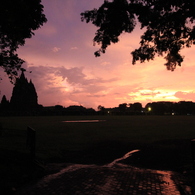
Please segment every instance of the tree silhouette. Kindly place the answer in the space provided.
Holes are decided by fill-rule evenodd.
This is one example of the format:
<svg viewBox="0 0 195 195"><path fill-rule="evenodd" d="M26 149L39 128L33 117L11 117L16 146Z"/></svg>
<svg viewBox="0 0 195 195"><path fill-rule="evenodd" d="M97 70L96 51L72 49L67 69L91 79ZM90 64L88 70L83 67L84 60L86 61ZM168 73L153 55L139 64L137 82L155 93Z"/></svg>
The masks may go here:
<svg viewBox="0 0 195 195"><path fill-rule="evenodd" d="M138 102L131 104L130 105L130 111L135 112L141 112L142 110L142 104Z"/></svg>
<svg viewBox="0 0 195 195"><path fill-rule="evenodd" d="M141 25L141 29L145 29L145 33L141 36L140 47L132 52L134 65L138 61L143 62L151 60L155 58L155 56L165 56L166 62L165 64L168 70L174 70L177 65L181 65L183 58L180 53L180 50L186 47L189 47L195 43L195 1L193 0L114 0L111 2L105 0L103 4L97 9L95 9L81 13L81 21L92 22L98 29L93 40L96 43L101 45L100 49L95 52L95 56L100 56L101 53L105 53L107 47L112 43L117 43L121 34L125 32L127 33L131 33L135 27L138 20Z"/></svg>
<svg viewBox="0 0 195 195"><path fill-rule="evenodd" d="M125 113L127 109L127 103L121 103L123 104L119 104L118 109L119 107L120 112Z"/></svg>
<svg viewBox="0 0 195 195"><path fill-rule="evenodd" d="M46 18L43 12L43 5L41 4L41 0L30 0L26 1L22 0L7 0L5 1L1 1L0 12L0 67L2 67L9 77L11 79L16 78L18 70L20 70L24 60L19 58L16 52L19 46L24 46L26 38L31 38L34 33L33 31L39 28L46 22Z"/></svg>

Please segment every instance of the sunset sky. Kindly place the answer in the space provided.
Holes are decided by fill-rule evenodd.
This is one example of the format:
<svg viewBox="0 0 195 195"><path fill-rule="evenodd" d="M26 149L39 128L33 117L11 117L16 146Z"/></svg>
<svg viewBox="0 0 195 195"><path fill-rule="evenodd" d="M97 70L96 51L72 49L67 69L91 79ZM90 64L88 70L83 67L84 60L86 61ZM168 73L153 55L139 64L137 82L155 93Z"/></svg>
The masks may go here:
<svg viewBox="0 0 195 195"><path fill-rule="evenodd" d="M70 105L81 105L85 107L97 109L98 105L106 107L115 107L122 103L128 103L141 102L144 107L147 102L160 101L195 101L195 47L188 49L184 49L181 54L185 56L182 67L177 67L174 72L168 71L164 65L165 61L162 56L146 63L132 65L132 57L130 53L139 46L140 35L143 33L138 26L131 34L123 34L120 38L120 42L112 45L108 48L106 53L97 58L93 54L100 46L93 46L93 39L96 29L92 24L87 24L80 19L80 13L86 10L97 8L103 3L103 0L41 0L44 7L44 12L48 21L42 28L36 31L33 38L26 40L26 44L18 50L19 56L27 62L23 65L27 70L25 74L29 81L31 78L37 90L38 98L38 103L47 106L61 105L67 107ZM1 70L0 75L3 79L0 83L0 100L4 94L10 100L13 86L6 77L5 73Z"/></svg>

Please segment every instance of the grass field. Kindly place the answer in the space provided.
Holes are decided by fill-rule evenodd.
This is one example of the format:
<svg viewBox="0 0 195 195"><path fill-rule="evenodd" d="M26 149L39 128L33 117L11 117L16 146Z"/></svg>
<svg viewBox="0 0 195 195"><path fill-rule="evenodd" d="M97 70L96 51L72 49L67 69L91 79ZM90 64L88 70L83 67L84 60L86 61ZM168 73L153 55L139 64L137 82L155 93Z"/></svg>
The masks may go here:
<svg viewBox="0 0 195 195"><path fill-rule="evenodd" d="M132 150L140 148L140 152L136 153L133 157L126 160L125 163L149 168L173 170L183 172L192 172L191 140L195 138L195 116L59 116L35 117L1 117L0 122L3 127L2 134L0 137L0 154L4 161L0 163L1 169L3 174L8 170L12 170L17 176L22 172L26 172L25 164L28 170L28 160L29 152L26 148L26 131L28 125L36 130L36 158L46 163L54 162L77 163L87 163L106 164ZM102 120L99 122L63 122L66 121L76 121L78 120ZM15 185L13 180L11 185ZM14 181L15 176L12 175Z"/></svg>

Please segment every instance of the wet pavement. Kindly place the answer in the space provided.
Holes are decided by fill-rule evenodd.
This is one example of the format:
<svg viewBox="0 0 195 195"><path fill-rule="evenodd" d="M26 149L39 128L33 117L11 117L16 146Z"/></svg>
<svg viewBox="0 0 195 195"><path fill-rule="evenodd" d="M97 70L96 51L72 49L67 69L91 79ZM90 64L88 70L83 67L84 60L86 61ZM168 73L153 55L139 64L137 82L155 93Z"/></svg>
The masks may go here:
<svg viewBox="0 0 195 195"><path fill-rule="evenodd" d="M49 195L53 194L62 195L185 195L183 194L190 195L194 194L191 189L192 188L185 183L185 179L181 174L168 171L161 171L148 169L144 169L138 168L120 163L121 161L130 156L135 152L139 150L135 150L128 153L121 158L115 160L109 164L103 166L93 165L88 165L72 164L66 165L66 168L62 168L59 172L46 176L39 181L36 184L26 187L16 194L24 195L28 194L29 195Z"/></svg>

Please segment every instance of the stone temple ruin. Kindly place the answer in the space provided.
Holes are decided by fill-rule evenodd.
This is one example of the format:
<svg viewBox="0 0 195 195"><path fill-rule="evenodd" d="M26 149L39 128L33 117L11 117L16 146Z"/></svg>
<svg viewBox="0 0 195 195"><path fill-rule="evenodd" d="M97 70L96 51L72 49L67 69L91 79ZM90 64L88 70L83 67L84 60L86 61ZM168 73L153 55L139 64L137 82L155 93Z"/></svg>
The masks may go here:
<svg viewBox="0 0 195 195"><path fill-rule="evenodd" d="M9 101L5 101L6 97L4 95L1 102L1 108L5 111L6 109L6 112L9 111L17 113L31 113L37 110L40 106L38 103L38 98L36 90L34 85L31 80L29 82L27 79L24 74L24 72L22 72L20 77L16 79L15 85L13 88L12 95L10 101L9 103ZM6 102L6 105L4 105L5 103Z"/></svg>

